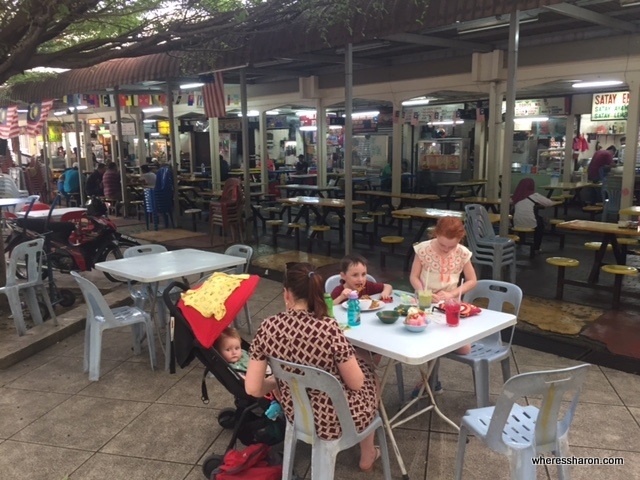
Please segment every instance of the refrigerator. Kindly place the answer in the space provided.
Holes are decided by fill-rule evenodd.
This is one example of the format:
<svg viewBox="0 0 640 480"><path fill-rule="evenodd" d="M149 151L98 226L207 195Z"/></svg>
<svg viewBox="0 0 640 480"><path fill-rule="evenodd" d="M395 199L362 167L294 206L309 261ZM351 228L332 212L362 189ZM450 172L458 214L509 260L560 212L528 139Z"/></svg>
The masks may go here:
<svg viewBox="0 0 640 480"><path fill-rule="evenodd" d="M469 180L473 178L473 174L472 167L469 162L470 142L469 138L440 138L434 139L418 141L416 145L418 162L417 166L418 182L424 181L420 179L428 178L431 183L435 185L441 183L461 181Z"/></svg>

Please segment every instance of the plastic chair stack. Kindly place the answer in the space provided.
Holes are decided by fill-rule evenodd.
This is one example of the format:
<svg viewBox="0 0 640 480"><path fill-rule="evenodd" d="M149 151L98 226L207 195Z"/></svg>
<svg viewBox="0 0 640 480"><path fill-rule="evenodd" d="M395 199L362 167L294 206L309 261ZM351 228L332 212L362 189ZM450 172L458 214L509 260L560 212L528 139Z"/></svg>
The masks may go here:
<svg viewBox="0 0 640 480"><path fill-rule="evenodd" d="M243 209L245 200L240 181L236 178L230 178L225 181L222 194L219 201L211 201L210 206L210 237L211 243L213 246L214 231L216 226L221 228L224 244L226 247L226 231L230 230L233 243L237 240L244 241L242 222Z"/></svg>
<svg viewBox="0 0 640 480"><path fill-rule="evenodd" d="M132 326L134 353L138 355L141 351L141 339L135 326L140 323L145 326L152 371L156 366L156 357L153 325L149 314L135 307L124 306L111 309L96 286L73 270L71 274L79 285L87 306L87 312L85 332L84 355L83 366L85 372L89 371L89 380L98 382L100 374L101 348L102 334L104 330L126 326Z"/></svg>
<svg viewBox="0 0 640 480"><path fill-rule="evenodd" d="M522 480L536 480L536 467L531 460L544 453L552 453L560 458L569 456L568 431L577 406L581 387L586 377L588 364L578 366L564 369L528 373L515 376L506 383L495 407L480 408L467 411L462 420L459 436L454 479L461 480L468 434L473 435L487 445L490 449L507 457L510 465L510 478ZM540 409L534 406L521 406L518 401L527 403L525 397L542 396ZM569 479L568 466L558 462L558 479ZM559 418L565 395L570 402L563 417Z"/></svg>
<svg viewBox="0 0 640 480"><path fill-rule="evenodd" d="M483 205L471 204L465 206L465 227L468 245L473 254L472 261L475 265L487 265L492 267L492 279L497 280L502 280L502 271L504 267L509 267L509 281L515 284L516 268L516 246L512 239L497 236L494 231L487 212Z"/></svg>
<svg viewBox="0 0 640 480"><path fill-rule="evenodd" d="M497 332L472 343L470 354L464 355L453 353L446 354L447 358L464 363L471 366L473 370L477 403L477 407L485 407L490 405L489 394L489 364L493 362L501 362L503 377L505 382L511 377L509 360L515 325L511 329L511 333L508 343L502 343L501 332ZM513 307L514 315L518 316L523 294L521 289L516 285L505 282L490 280L479 280L475 288L466 293L464 297L465 302L472 303L478 299L488 299L488 310L503 311L505 304L509 304Z"/></svg>
<svg viewBox="0 0 640 480"><path fill-rule="evenodd" d="M296 364L270 357L268 361L276 378L289 386L294 410L294 425L287 421L284 445L283 472L282 480L289 480L293 478L293 468L297 439L312 446L311 480L330 480L334 478L336 454L354 446L375 431L382 456L382 462L385 480L391 480L390 466L386 439L382 420L378 415L364 431L357 433L342 384L334 376L323 370L313 367ZM309 389L324 393L329 397L338 417L342 433L340 438L333 440L325 440L318 437L315 430L313 411L308 393Z"/></svg>
<svg viewBox="0 0 640 480"><path fill-rule="evenodd" d="M42 278L42 267L44 256L43 248L44 238L39 238L16 245L11 253L8 266L5 286L0 288L0 293L6 294L18 336L26 335L26 326L19 293L24 292L31 317L36 325L44 323L36 294L40 294L54 325L58 324L46 287ZM19 266L26 274L26 280L19 280L17 274Z"/></svg>
<svg viewBox="0 0 640 480"><path fill-rule="evenodd" d="M0 198L15 198L26 197L29 193L26 191L21 191L18 187L15 182L10 175L0 174Z"/></svg>

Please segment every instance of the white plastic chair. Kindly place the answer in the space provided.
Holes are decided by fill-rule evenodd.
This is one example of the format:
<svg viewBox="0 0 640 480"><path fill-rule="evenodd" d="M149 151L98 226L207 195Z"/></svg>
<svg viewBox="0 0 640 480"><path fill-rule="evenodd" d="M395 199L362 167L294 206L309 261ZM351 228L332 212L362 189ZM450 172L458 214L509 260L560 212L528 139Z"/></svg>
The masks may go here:
<svg viewBox="0 0 640 480"><path fill-rule="evenodd" d="M40 294L54 325L58 325L54 310L52 305L42 277L42 267L44 256L43 248L44 238L39 238L16 245L11 254L6 275L6 285L0 288L0 293L4 293L7 297L18 335L21 336L26 334L26 326L20 298L21 290L25 293L27 305L34 323L42 324L43 320L38 301L37 294ZM18 280L17 273L18 265L22 270L26 269L26 280Z"/></svg>
<svg viewBox="0 0 640 480"><path fill-rule="evenodd" d="M289 480L293 478L293 467L297 439L312 445L311 480L330 480L334 478L335 464L337 453L355 445L375 431L381 451L384 479L391 479L389 459L386 439L382 420L378 414L366 429L359 433L356 430L343 387L339 380L326 371L313 367L300 365L270 357L268 360L275 378L286 383L290 389L294 412L294 425L287 421L284 445L283 470L282 480ZM324 440L317 436L314 424L314 414L308 394L308 389L325 393L329 396L337 414L342 432L341 438L333 440Z"/></svg>
<svg viewBox="0 0 640 480"><path fill-rule="evenodd" d="M29 195L31 196L19 198L20 199L13 208L13 213L17 214L17 213L22 211L25 206L27 205L31 208L32 207L34 203L38 201L40 197L39 195Z"/></svg>
<svg viewBox="0 0 640 480"><path fill-rule="evenodd" d="M153 333L153 324L149 315L138 308L128 306L111 309L98 289L94 284L73 270L71 274L79 285L87 306L87 312L85 332L84 359L83 363L84 371L89 371L89 380L98 382L100 374L101 348L102 334L104 330L126 326L132 326L134 351L137 355L141 353L140 338L134 327L138 324L145 324L152 371L156 364L155 345Z"/></svg>
<svg viewBox="0 0 640 480"><path fill-rule="evenodd" d="M511 377L509 358L513 336L515 329L515 324L511 329L511 334L508 343L502 343L501 332L497 332L472 343L470 354L464 355L452 353L447 354L446 357L469 365L473 368L477 403L477 407L485 407L490 405L489 392L489 363L500 361L505 382ZM523 294L521 289L516 285L495 280L479 280L474 288L464 295L464 302L472 303L478 299L485 298L489 300L488 310L503 311L504 305L509 304L514 307L514 315L518 316Z"/></svg>
<svg viewBox="0 0 640 480"><path fill-rule="evenodd" d="M339 274L329 277L325 282L325 292L331 293L340 283L340 279L341 279ZM371 275L367 274L367 281L374 282L376 282L375 278Z"/></svg>
<svg viewBox="0 0 640 480"><path fill-rule="evenodd" d="M402 404L405 398L404 389L403 372L401 363L396 363L396 375L398 387L399 397ZM325 292L331 293L340 283L341 278L339 274L329 277L325 282ZM376 282L376 279L371 275L367 273L367 281L372 282Z"/></svg>
<svg viewBox="0 0 640 480"><path fill-rule="evenodd" d="M578 401L581 388L586 376L588 364L563 369L528 373L515 376L506 383L495 407L489 407L467 410L461 422L455 468L455 480L461 480L467 436L471 434L484 442L491 450L507 456L510 464L511 480L536 480L536 466L532 464L532 459L543 453L552 453L560 458L569 456L568 432ZM523 407L515 402L521 398L542 394L541 408L529 406ZM559 411L564 397L572 395L570 406L563 417L559 420ZM558 464L558 476L560 480L569 479L569 472L567 466Z"/></svg>
<svg viewBox="0 0 640 480"><path fill-rule="evenodd" d="M235 244L226 249L225 255L227 255L244 258L247 262L243 265L239 265L228 270L227 273L238 274L248 273L253 253L253 248L247 245L239 244ZM244 306L244 310L248 332L252 334L251 322L251 318L247 301ZM238 328L237 316L234 320L234 326Z"/></svg>

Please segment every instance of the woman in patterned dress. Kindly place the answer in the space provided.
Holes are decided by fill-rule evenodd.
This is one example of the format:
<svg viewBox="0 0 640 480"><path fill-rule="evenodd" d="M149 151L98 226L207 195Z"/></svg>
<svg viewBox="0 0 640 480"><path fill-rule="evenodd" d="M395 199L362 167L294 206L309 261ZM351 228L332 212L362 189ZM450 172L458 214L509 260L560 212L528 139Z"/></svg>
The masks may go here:
<svg viewBox="0 0 640 480"><path fill-rule="evenodd" d="M280 389L283 409L290 422L293 417L293 405L288 387L273 377L265 377L268 356L291 362L323 369L338 378L343 385L357 431L363 431L376 416L379 399L374 371L364 360L357 358L354 349L345 337L336 320L327 316L327 308L323 298L324 280L315 271L313 266L307 263L297 263L286 269L284 284L284 299L287 310L267 318L263 321L251 345L249 363L245 383L246 393L258 398L276 388ZM311 393L315 427L319 437L328 440L340 437L341 433L338 417L327 396L321 393ZM374 436L372 434L360 443L360 469L370 472L376 459L380 456L379 449L374 446Z"/></svg>

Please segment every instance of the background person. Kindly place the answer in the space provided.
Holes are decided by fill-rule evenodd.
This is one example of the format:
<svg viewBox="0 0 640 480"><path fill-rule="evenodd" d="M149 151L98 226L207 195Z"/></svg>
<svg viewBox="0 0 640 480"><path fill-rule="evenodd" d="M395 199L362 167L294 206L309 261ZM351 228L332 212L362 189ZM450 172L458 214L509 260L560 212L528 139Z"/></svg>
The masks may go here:
<svg viewBox="0 0 640 480"><path fill-rule="evenodd" d="M156 178L156 174L151 171L151 167L144 163L141 167L141 172L140 179L143 184L151 188L155 188Z"/></svg>
<svg viewBox="0 0 640 480"><path fill-rule="evenodd" d="M117 169L117 164L114 162L110 162L107 166L102 178L103 189L105 198L116 200L120 200L122 195L122 191L120 175Z"/></svg>
<svg viewBox="0 0 640 480"><path fill-rule="evenodd" d="M96 196L102 196L104 195L102 182L103 176L106 170L106 165L102 163L98 163L94 171L88 176L85 186L85 193L87 197Z"/></svg>
<svg viewBox="0 0 640 480"><path fill-rule="evenodd" d="M535 228L533 248L535 252L539 253L544 232L544 221L538 212L538 206L544 206L546 207L554 205L554 202L548 198L536 192L534 180L530 178L524 178L517 185L512 196L512 202L514 206L513 223L515 227Z"/></svg>
<svg viewBox="0 0 640 480"><path fill-rule="evenodd" d="M358 292L358 296L380 294L382 299L389 299L392 293L392 286L389 284L367 281L367 261L363 256L355 254L351 254L346 256L341 260L340 283L331 293L332 298L336 304L340 304L347 300L349 293L354 290Z"/></svg>
<svg viewBox="0 0 640 480"><path fill-rule="evenodd" d="M286 269L283 295L287 310L264 319L251 345L249 365L245 380L245 387L248 394L258 398L279 386L282 399L282 406L289 421L292 421L293 407L290 391L285 384L279 384L274 377L265 377L268 356L296 363L320 368L334 375L342 383L357 431L363 431L375 417L379 400L374 371L364 360L356 357L354 350L335 320L327 316L327 308L323 296L324 280L309 263L297 263ZM340 438L339 423L335 410L325 395L311 391L311 396L316 432L320 438L329 440ZM374 433L360 443L360 468L364 471L371 471L375 462L380 455L379 449L374 446Z"/></svg>
<svg viewBox="0 0 640 480"><path fill-rule="evenodd" d="M65 197L68 206L71 195L79 195L79 184L80 180L79 173L79 166L78 162L73 162L72 168L68 169L63 173L64 177L63 186L63 193Z"/></svg>

